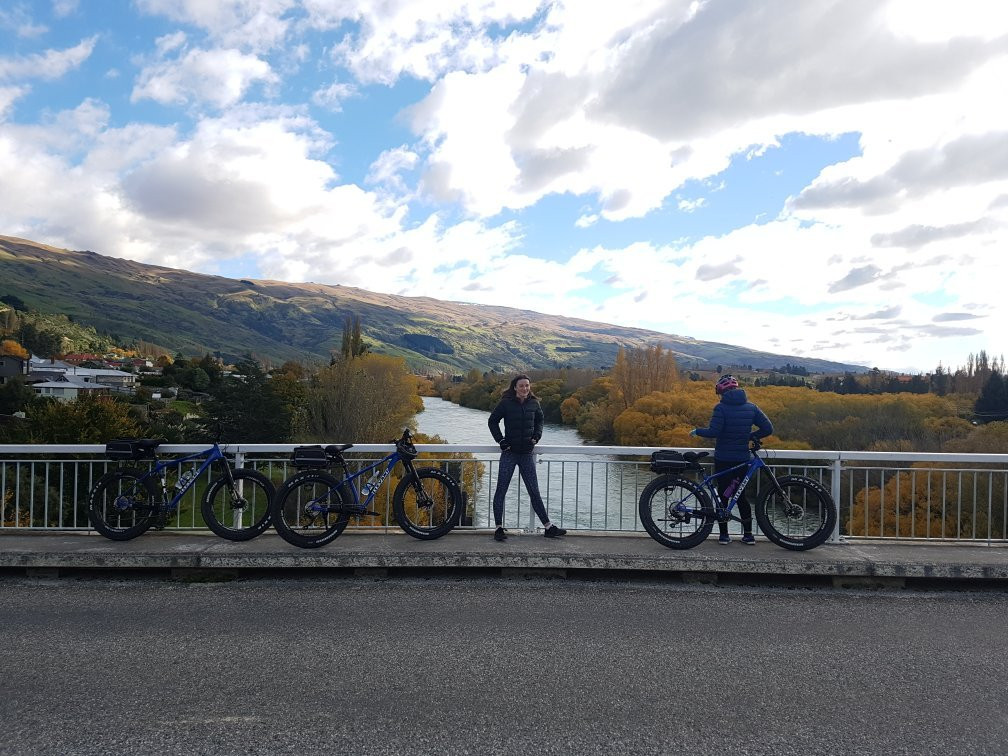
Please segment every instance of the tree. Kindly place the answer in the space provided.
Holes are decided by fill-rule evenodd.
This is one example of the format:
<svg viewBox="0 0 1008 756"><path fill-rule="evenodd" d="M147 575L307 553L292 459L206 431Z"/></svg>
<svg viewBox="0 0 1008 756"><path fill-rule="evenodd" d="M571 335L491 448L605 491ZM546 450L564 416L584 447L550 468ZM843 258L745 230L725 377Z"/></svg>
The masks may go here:
<svg viewBox="0 0 1008 756"><path fill-rule="evenodd" d="M618 401L624 410L644 396L652 392L672 390L678 381L679 375L674 353L662 349L661 345L655 345L650 347L625 349L620 347L611 374Z"/></svg>
<svg viewBox="0 0 1008 756"><path fill-rule="evenodd" d="M31 403L26 409L27 443L56 443L73 444L104 443L113 438L136 437L142 435L142 426L128 405L110 397L86 394L71 401L43 400Z"/></svg>
<svg viewBox="0 0 1008 756"><path fill-rule="evenodd" d="M204 423L207 434L215 435L219 426L222 439L233 442L260 443L284 443L290 439L293 431L292 424L297 409L287 405L282 395L275 390L259 363L247 356L235 365L238 377L233 376L223 380L211 390L211 399L204 403Z"/></svg>
<svg viewBox="0 0 1008 756"><path fill-rule="evenodd" d="M202 367L192 367L185 375L186 381L186 385L193 390L199 392L203 392L210 386L211 382L210 377Z"/></svg>
<svg viewBox="0 0 1008 756"><path fill-rule="evenodd" d="M366 354L355 358L338 360L336 364L323 369L310 381L305 402L305 426L297 434L299 440L322 442L383 443L399 436L403 428L410 424L414 415L422 409L423 404L416 391L416 382L410 374L403 359L382 355Z"/></svg>
<svg viewBox="0 0 1008 756"><path fill-rule="evenodd" d="M1008 386L999 372L991 372L983 386L974 406L974 410L980 422L986 422L1004 420L1008 420Z"/></svg>
<svg viewBox="0 0 1008 756"><path fill-rule="evenodd" d="M23 376L16 376L0 385L0 414L13 414L22 410L35 398L35 391L24 382Z"/></svg>
<svg viewBox="0 0 1008 756"><path fill-rule="evenodd" d="M344 360L360 356L366 353L369 349L369 345L363 342L361 334L360 320L358 316L354 316L345 318L341 346L341 354Z"/></svg>
<svg viewBox="0 0 1008 756"><path fill-rule="evenodd" d="M0 355L3 355L17 357L26 360L30 358L29 352L17 342L11 339L5 339L0 344Z"/></svg>

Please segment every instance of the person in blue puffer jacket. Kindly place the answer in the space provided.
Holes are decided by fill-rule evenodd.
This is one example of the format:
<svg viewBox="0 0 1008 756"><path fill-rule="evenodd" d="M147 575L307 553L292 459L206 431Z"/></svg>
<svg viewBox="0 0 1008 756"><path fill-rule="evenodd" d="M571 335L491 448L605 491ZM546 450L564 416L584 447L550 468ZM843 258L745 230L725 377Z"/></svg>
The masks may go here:
<svg viewBox="0 0 1008 756"><path fill-rule="evenodd" d="M733 375L723 375L715 385L715 391L720 397L719 403L714 407L708 428L695 428L690 435L715 439L714 456L716 473L724 471L750 460L749 438L762 438L772 434L773 427L771 422L755 403L749 402L745 393ZM743 528L742 543L751 545L755 543L752 528L752 513L751 506L743 491L738 498L738 509ZM736 475L726 475L717 479L718 491L726 502L747 472L743 467ZM731 543L727 521L719 521L719 543L725 545Z"/></svg>

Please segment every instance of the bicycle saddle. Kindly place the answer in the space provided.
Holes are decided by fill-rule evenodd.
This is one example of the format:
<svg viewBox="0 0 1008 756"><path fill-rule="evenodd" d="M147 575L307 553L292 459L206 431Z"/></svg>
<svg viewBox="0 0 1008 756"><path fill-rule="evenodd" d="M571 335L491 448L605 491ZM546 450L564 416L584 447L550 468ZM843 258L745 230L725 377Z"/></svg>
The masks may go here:
<svg viewBox="0 0 1008 756"><path fill-rule="evenodd" d="M683 459L690 463L699 464L702 458L709 456L709 452L704 451L702 452L687 451L683 453Z"/></svg>
<svg viewBox="0 0 1008 756"><path fill-rule="evenodd" d="M324 450L327 456L332 457L337 457L344 451L352 447L354 444L335 444L333 445L327 445Z"/></svg>

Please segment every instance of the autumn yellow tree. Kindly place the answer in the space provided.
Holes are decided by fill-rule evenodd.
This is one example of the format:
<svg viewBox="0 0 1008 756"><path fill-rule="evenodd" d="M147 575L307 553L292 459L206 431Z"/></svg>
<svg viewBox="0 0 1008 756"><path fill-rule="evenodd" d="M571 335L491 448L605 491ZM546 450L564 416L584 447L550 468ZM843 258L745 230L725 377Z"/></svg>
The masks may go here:
<svg viewBox="0 0 1008 756"><path fill-rule="evenodd" d="M30 358L29 352L16 341L9 339L5 339L0 344L0 355L17 357L26 360Z"/></svg>
<svg viewBox="0 0 1008 756"><path fill-rule="evenodd" d="M615 400L625 409L642 397L655 391L668 392L674 389L680 379L674 353L663 349L660 344L647 347L626 349L620 346L615 363L610 373Z"/></svg>
<svg viewBox="0 0 1008 756"><path fill-rule="evenodd" d="M858 491L844 531L853 535L883 537L974 538L1005 538L1004 498L1005 494L1004 476L999 471L977 470L950 472L935 463L918 463L910 470L887 476L883 485L867 486Z"/></svg>
<svg viewBox="0 0 1008 756"><path fill-rule="evenodd" d="M397 438L423 405L417 393L417 384L402 358L367 353L357 357L337 360L314 376L306 392L304 426L294 434L299 440L321 442L381 443Z"/></svg>

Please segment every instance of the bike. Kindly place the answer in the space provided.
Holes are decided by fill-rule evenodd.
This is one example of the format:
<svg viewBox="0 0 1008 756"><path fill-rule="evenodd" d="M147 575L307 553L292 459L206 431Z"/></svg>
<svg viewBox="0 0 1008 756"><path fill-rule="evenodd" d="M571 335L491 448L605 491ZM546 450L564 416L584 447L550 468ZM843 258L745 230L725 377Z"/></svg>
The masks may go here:
<svg viewBox="0 0 1008 756"><path fill-rule="evenodd" d="M687 549L696 546L709 536L716 522L730 520L742 522L732 511L746 486L753 477L764 473L770 484L754 504L754 514L759 527L769 540L784 548L799 551L813 548L823 543L833 533L837 520L837 509L829 491L815 480L801 475L776 476L759 453L762 444L757 438L750 441L750 460L718 473L708 475L697 481L683 475L688 471L703 471L701 461L709 452L680 452L664 450L652 454L651 469L660 474L644 488L639 499L639 517L645 529L656 541L670 548ZM723 502L714 482L722 476L735 475L744 468L745 474L735 489L728 489L729 499Z"/></svg>
<svg viewBox="0 0 1008 756"><path fill-rule="evenodd" d="M300 470L280 485L272 501L271 518L277 532L290 544L304 548L317 548L335 539L347 527L350 517L379 516L370 507L378 491L397 463L401 462L406 473L395 488L392 498L393 510L398 524L407 534L422 540L435 539L449 532L459 521L463 507L462 489L455 479L440 469L427 467L417 468L412 464L418 453L406 428L391 454L351 474L343 455L353 444L296 447L291 460ZM369 473L373 475L358 488L355 481ZM341 470L339 478L326 471L335 466Z"/></svg>
<svg viewBox="0 0 1008 756"><path fill-rule="evenodd" d="M158 460L156 450L164 441L160 439L119 439L106 443L106 457L119 462L154 462L148 469L122 467L99 478L89 493L88 516L95 530L113 540L123 541L135 538L150 528L163 529L185 495L208 469L215 467L223 473L206 485L201 504L201 512L206 525L219 536L232 541L246 541L259 535L270 526L269 507L275 488L268 478L255 470L232 467L216 440L209 449L173 460ZM169 497L167 471L171 468L178 469L178 477ZM182 467L188 462L191 468L183 473ZM194 470L196 460L202 460L198 468Z"/></svg>

